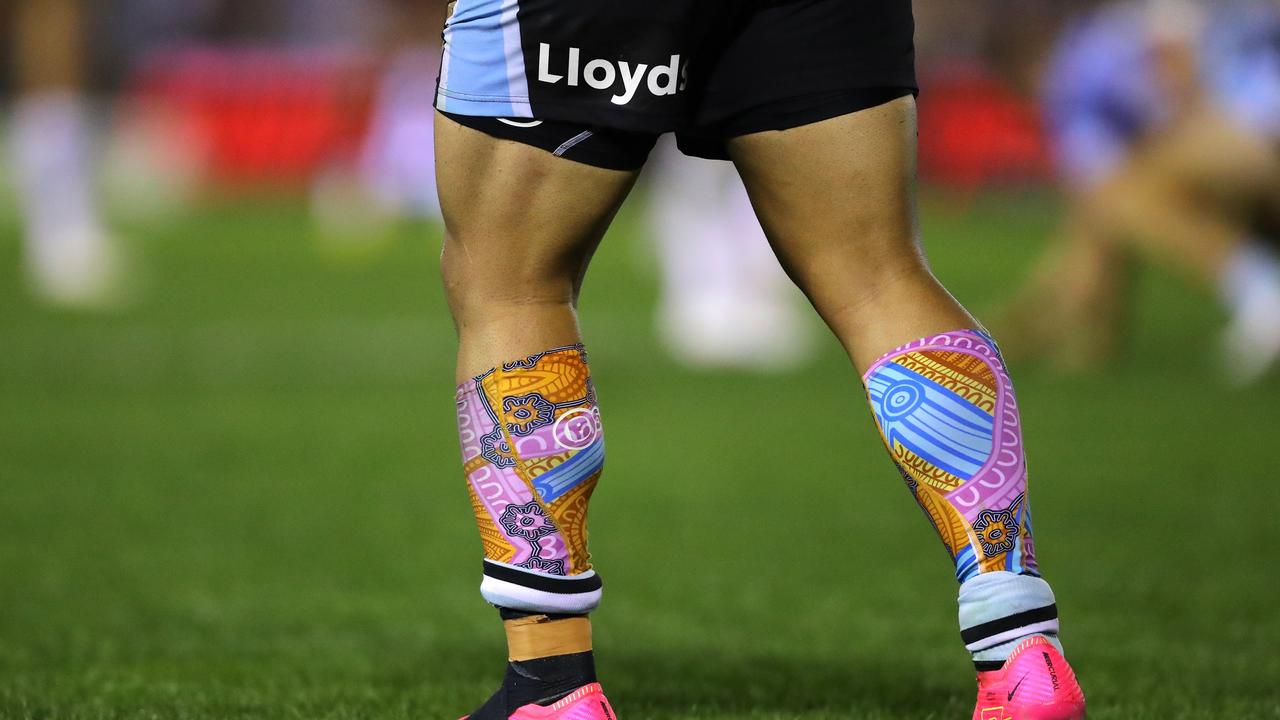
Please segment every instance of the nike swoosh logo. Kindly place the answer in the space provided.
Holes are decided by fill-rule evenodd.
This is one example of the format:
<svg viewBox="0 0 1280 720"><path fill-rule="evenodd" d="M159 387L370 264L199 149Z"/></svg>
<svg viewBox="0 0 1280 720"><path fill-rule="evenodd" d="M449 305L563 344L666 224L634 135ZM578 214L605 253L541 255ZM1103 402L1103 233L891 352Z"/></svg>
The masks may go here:
<svg viewBox="0 0 1280 720"><path fill-rule="evenodd" d="M504 118L495 118L500 122L514 127L525 128L532 128L541 125L544 121L540 120L524 121L517 121Z"/></svg>
<svg viewBox="0 0 1280 720"><path fill-rule="evenodd" d="M1025 680L1027 676L1025 673L1024 675L1007 695L1007 700L1012 701L1016 692L1024 680Z"/></svg>

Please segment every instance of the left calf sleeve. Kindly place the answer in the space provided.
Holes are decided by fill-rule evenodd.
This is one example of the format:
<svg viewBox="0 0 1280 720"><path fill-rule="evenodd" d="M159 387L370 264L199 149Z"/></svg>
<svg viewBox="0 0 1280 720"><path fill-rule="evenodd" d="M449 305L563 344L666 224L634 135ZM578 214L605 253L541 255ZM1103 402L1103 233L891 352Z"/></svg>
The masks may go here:
<svg viewBox="0 0 1280 720"><path fill-rule="evenodd" d="M991 661L1011 642L1031 634L1057 633L1057 617L1051 590L1039 576L1034 550L1020 418L1012 384L994 340L979 330L963 330L930 337L896 349L875 363L863 378L883 440L904 479L942 539L954 563L956 578L961 582L960 617L966 646Z"/></svg>
<svg viewBox="0 0 1280 720"><path fill-rule="evenodd" d="M599 414L583 348L571 345L504 364L459 386L456 399L464 468L485 554L482 596L496 606L535 613L581 614L594 610L600 601L602 585L591 565L587 545L587 506L603 467L604 443Z"/></svg>

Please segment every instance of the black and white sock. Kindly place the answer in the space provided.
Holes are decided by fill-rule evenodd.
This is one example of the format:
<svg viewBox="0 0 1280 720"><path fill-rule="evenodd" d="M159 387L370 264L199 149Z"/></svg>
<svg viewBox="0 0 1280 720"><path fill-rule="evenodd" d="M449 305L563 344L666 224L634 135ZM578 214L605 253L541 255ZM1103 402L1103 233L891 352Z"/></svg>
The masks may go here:
<svg viewBox="0 0 1280 720"><path fill-rule="evenodd" d="M529 704L550 705L565 697L584 685L596 682L593 653L587 652L525 661L509 661L502 687L488 701L470 716L470 720L507 720L519 708Z"/></svg>
<svg viewBox="0 0 1280 720"><path fill-rule="evenodd" d="M961 585L959 597L959 618L962 638L979 672L999 669L1021 642L1034 635L1044 636L1061 651L1061 645L1058 639L1059 623L1055 598L1049 585L1041 578L1001 571L979 574Z"/></svg>

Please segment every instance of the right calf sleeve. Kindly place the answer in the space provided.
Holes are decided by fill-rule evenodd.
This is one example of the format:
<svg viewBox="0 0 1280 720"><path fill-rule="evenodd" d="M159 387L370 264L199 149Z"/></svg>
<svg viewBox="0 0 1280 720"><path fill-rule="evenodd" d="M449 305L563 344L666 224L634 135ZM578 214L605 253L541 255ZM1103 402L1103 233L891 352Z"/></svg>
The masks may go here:
<svg viewBox="0 0 1280 720"><path fill-rule="evenodd" d="M504 364L459 386L456 397L464 469L484 549L484 577L480 591L487 601L500 607L543 613L589 613L599 605L602 583L592 568L587 547L587 514L589 501L604 465L604 442L598 409L583 347L573 346L551 350Z"/></svg>

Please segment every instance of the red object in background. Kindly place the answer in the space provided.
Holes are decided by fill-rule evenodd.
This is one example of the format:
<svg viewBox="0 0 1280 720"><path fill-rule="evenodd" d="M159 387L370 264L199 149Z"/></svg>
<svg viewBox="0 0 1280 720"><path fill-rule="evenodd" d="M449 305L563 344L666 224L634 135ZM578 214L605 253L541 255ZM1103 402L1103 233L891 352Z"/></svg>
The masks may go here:
<svg viewBox="0 0 1280 720"><path fill-rule="evenodd" d="M923 178L972 190L982 185L1048 180L1053 172L1038 106L1032 101L1020 97L982 68L973 67L922 74L920 103L920 170Z"/></svg>
<svg viewBox="0 0 1280 720"><path fill-rule="evenodd" d="M304 183L320 168L353 152L365 134L378 73L377 63L368 55L339 51L299 51L233 48L195 48L159 53L141 65L132 82L129 99L164 108L199 143L207 174L221 185Z"/></svg>
<svg viewBox="0 0 1280 720"><path fill-rule="evenodd" d="M302 184L326 165L352 156L365 134L380 68L375 57L355 52L227 48L193 48L156 54L136 72L130 98L163 107L198 145L207 175L224 187L248 184ZM1051 176L1051 166L1036 104L1015 94L979 66L969 66L922 73L920 108L920 171L924 179L972 190L985 185L1045 180Z"/></svg>

